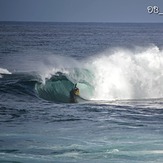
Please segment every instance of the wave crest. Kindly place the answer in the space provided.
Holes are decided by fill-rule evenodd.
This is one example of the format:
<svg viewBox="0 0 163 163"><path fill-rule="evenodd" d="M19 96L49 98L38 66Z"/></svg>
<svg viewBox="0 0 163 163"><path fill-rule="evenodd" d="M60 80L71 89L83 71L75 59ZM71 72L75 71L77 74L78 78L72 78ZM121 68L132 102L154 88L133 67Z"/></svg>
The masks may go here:
<svg viewBox="0 0 163 163"><path fill-rule="evenodd" d="M0 69L0 78L2 78L2 75L5 74L10 74L12 73L7 70L8 69L0 68Z"/></svg>

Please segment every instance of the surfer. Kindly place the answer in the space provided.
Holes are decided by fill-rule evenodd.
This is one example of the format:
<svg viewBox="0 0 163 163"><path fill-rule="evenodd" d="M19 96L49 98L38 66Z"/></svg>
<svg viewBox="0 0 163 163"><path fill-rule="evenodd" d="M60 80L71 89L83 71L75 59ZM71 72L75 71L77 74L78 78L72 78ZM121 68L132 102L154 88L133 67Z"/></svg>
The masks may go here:
<svg viewBox="0 0 163 163"><path fill-rule="evenodd" d="M75 96L79 96L79 88L75 87L78 85L76 83L73 89L72 87L72 90L70 92L70 102L75 103L76 101L76 100Z"/></svg>

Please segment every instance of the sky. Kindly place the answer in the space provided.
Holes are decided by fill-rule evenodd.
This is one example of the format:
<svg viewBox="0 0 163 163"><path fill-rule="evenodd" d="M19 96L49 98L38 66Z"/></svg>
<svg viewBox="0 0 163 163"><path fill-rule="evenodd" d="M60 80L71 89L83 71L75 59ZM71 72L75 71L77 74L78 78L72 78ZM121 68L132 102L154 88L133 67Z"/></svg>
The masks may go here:
<svg viewBox="0 0 163 163"><path fill-rule="evenodd" d="M159 13L163 13L163 0L0 0L0 21L29 21L36 22L34 21L41 22L163 22L163 14L158 14L158 10L159 8ZM149 14L147 9L150 5L152 8L154 13ZM154 10L154 6L158 6L155 8Z"/></svg>

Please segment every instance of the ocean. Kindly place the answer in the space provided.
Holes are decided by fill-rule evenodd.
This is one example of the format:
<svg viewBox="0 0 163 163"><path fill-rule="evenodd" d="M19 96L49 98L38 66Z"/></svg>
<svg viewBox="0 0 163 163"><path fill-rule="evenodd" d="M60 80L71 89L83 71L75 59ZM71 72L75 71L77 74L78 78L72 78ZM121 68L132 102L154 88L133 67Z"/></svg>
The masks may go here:
<svg viewBox="0 0 163 163"><path fill-rule="evenodd" d="M163 50L163 24L151 23L67 23L20 22L0 22L0 163L113 163L163 163ZM74 89L75 83L79 91L79 96L75 96L75 102L70 101L70 91Z"/></svg>

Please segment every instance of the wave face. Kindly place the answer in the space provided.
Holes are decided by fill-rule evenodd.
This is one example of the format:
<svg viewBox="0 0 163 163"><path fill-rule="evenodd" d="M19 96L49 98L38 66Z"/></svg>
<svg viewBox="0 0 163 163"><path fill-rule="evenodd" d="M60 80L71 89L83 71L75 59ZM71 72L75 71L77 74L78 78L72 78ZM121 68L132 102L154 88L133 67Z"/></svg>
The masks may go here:
<svg viewBox="0 0 163 163"><path fill-rule="evenodd" d="M75 83L80 90L80 98L78 97L76 102L80 102L84 100L90 100L93 94L93 87L90 83L91 79L91 72L86 69L72 68L67 68L69 69L61 70L53 70L48 73L47 73L42 76L41 77L41 72L23 72L11 73L7 70L3 69L3 73L1 70L2 75L0 79L0 94L3 93L7 94L12 95L19 98L23 97L27 97L29 96L33 98L37 98L39 97L49 101L60 102L70 102L70 92L74 87Z"/></svg>
<svg viewBox="0 0 163 163"><path fill-rule="evenodd" d="M66 78L63 74L59 73L57 73L57 74L53 76L49 79L44 82L46 83L36 83L35 88L37 93L41 98L52 101L69 102L69 93L73 87L74 84Z"/></svg>
<svg viewBox="0 0 163 163"><path fill-rule="evenodd" d="M80 95L82 98L83 99L90 99L93 94L93 86L87 81L89 81L91 76L89 71L84 69L70 69L72 70L68 70L66 74L60 71L57 71L53 76L52 74L50 78L46 78L45 81L45 82L40 83L36 83L35 88L36 91L39 96L40 97L47 100L61 102L70 102L70 92L74 87L75 84L77 84L77 86L80 90ZM79 103L81 99L78 99L78 101ZM85 76L85 80L84 78Z"/></svg>

